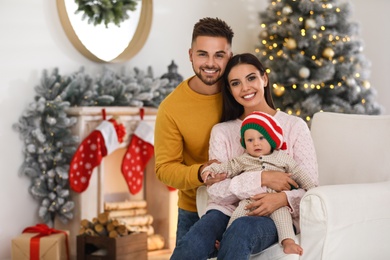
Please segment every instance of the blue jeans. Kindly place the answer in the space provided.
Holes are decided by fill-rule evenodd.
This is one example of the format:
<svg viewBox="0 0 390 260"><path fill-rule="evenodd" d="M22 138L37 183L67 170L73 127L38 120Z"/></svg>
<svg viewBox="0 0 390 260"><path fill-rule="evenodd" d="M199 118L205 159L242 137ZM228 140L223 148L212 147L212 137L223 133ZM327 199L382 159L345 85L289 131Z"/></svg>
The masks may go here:
<svg viewBox="0 0 390 260"><path fill-rule="evenodd" d="M230 217L217 210L210 210L198 221L191 228L177 243L173 253L170 259L173 260L204 260L210 257L216 256L215 241L218 240L220 241L228 223Z"/></svg>
<svg viewBox="0 0 390 260"><path fill-rule="evenodd" d="M179 208L178 211L178 221L176 235L176 246L177 246L179 241L190 229L199 219L198 213L196 212L192 212L184 210Z"/></svg>
<svg viewBox="0 0 390 260"><path fill-rule="evenodd" d="M277 230L273 220L268 217L248 216L242 216L244 217L236 218L225 232L221 241L217 259L233 260L244 260L249 259L250 255L258 253L278 242Z"/></svg>

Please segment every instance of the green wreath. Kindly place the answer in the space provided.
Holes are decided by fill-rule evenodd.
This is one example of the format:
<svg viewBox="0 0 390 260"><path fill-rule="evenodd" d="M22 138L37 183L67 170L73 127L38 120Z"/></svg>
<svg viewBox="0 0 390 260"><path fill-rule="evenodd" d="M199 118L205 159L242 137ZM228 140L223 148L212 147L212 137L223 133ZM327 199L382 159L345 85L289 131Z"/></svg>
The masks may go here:
<svg viewBox="0 0 390 260"><path fill-rule="evenodd" d="M113 23L118 26L120 26L120 23L124 21L129 18L128 11L135 11L137 6L137 0L75 0L78 6L78 8L75 13L83 12L83 20L88 17L88 23L91 23L96 26L103 22L107 28L109 23Z"/></svg>

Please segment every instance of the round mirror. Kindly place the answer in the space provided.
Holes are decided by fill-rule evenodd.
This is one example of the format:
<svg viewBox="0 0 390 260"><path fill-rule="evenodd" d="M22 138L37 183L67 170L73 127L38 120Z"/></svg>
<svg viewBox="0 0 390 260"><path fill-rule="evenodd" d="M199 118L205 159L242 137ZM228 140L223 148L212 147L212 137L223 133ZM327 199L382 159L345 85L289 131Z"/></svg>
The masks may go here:
<svg viewBox="0 0 390 260"><path fill-rule="evenodd" d="M152 6L152 0L146 0L138 1L137 6L135 11L129 13L130 18L125 20L118 26L114 24L108 24L107 27L104 23L96 25L88 23L87 19L82 20L82 13L75 14L78 7L74 0L57 0L57 7L61 23L69 39L79 52L89 59L98 62L106 63L107 62L125 62L131 58L140 51L147 39L151 26L153 9Z"/></svg>

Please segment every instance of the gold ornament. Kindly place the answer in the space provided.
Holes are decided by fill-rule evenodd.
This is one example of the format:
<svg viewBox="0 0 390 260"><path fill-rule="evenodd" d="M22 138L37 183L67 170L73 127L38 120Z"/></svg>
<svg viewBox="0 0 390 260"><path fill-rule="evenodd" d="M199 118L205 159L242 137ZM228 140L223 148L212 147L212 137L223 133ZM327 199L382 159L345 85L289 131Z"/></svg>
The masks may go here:
<svg viewBox="0 0 390 260"><path fill-rule="evenodd" d="M329 47L328 47L324 49L322 53L322 56L325 58L332 59L335 54L333 49Z"/></svg>
<svg viewBox="0 0 390 260"><path fill-rule="evenodd" d="M363 87L367 89L371 88L369 87L371 86L369 81L365 80L363 82Z"/></svg>
<svg viewBox="0 0 390 260"><path fill-rule="evenodd" d="M273 92L277 97L283 96L282 95L284 94L285 90L286 89L282 86L280 86L276 85L275 87L274 85Z"/></svg>
<svg viewBox="0 0 390 260"><path fill-rule="evenodd" d="M286 47L290 50L296 49L297 45L296 41L294 41L296 40L292 38L288 38L286 41Z"/></svg>

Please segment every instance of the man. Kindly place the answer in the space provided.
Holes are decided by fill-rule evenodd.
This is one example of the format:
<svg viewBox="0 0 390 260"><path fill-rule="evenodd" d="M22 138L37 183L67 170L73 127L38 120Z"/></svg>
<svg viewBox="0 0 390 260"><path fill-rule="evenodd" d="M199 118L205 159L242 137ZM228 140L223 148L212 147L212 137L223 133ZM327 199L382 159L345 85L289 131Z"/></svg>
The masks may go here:
<svg viewBox="0 0 390 260"><path fill-rule="evenodd" d="M196 191L198 187L204 184L200 176L201 170L210 163L208 159L209 140L211 128L220 121L222 110L222 102L221 87L223 83L222 77L227 63L232 56L232 39L234 34L231 28L223 21L217 18L203 18L196 23L193 29L191 48L189 50L189 56L195 75L181 82L172 93L166 97L159 107L155 127L155 143L156 173L159 180L171 187L178 189L178 205L179 209L176 242L182 237L199 218L197 213L196 202ZM216 182L226 177L226 174L207 182L209 184Z"/></svg>

